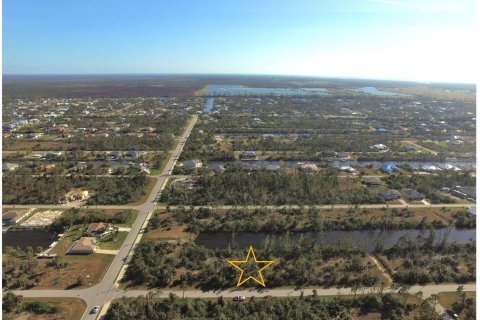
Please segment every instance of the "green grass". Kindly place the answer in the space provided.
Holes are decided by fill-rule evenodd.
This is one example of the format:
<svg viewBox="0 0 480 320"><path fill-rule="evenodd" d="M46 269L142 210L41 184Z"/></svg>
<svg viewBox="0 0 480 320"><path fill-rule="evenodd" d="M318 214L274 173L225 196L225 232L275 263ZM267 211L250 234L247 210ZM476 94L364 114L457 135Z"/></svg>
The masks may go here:
<svg viewBox="0 0 480 320"><path fill-rule="evenodd" d="M99 239L98 240L98 245L100 249L113 250L117 250L120 248L129 232L118 232L118 234L112 233L105 236Z"/></svg>
<svg viewBox="0 0 480 320"><path fill-rule="evenodd" d="M450 309L454 303L461 300L460 296L455 292L442 292L438 294L439 296L439 303L445 308L446 308ZM465 291L466 295L467 298L471 298L475 299L475 295L476 293L472 291Z"/></svg>

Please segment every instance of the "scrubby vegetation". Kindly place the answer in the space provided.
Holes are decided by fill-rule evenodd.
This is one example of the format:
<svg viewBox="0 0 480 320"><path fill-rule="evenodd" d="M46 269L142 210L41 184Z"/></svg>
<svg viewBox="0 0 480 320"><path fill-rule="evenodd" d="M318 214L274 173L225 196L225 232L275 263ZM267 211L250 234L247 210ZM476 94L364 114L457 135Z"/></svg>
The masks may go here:
<svg viewBox="0 0 480 320"><path fill-rule="evenodd" d="M420 236L415 239L411 238L408 234L402 237L396 245L390 248L378 250L382 261L394 278L396 282L408 284L444 283L445 282L464 283L476 280L476 264L475 259L476 245L474 240L465 244L461 244L453 242L447 242L445 237L439 241L436 238L435 232L433 230L428 236Z"/></svg>
<svg viewBox="0 0 480 320"><path fill-rule="evenodd" d="M193 209L181 208L175 210L171 216L154 215L149 221L149 228L153 229L162 228L167 228L174 222L185 227L186 231L196 234L204 232L264 232L269 233L302 232L369 230L388 230L442 228L448 227L449 223L435 215L434 211L430 209L421 209L417 210L405 208L381 209L361 209L353 206L349 209L323 210L317 208L268 210L259 208L252 210L239 209L217 210L206 208ZM462 212L452 214L456 217L455 225L473 229L475 222L469 213L463 214Z"/></svg>
<svg viewBox="0 0 480 320"><path fill-rule="evenodd" d="M256 250L256 256L276 261L263 275L269 287L292 285L300 286L307 285L327 286L362 287L384 286L385 282L378 270L366 255L365 250L347 241L342 242L336 245L317 244L314 237L305 237L297 241L293 241L287 236L280 239L267 241L263 247ZM184 244L174 244L162 240L142 242L136 249L133 258L126 271L126 279L135 285L144 284L154 287L181 286L182 284L207 289L214 289L232 287L238 275L235 270L225 262L235 256L241 257L245 255L244 250L232 246L224 250L218 249L209 249L191 242ZM186 273L178 271L185 268Z"/></svg>
<svg viewBox="0 0 480 320"><path fill-rule="evenodd" d="M384 202L381 198L347 179L343 181L337 175L336 171L332 169L313 174L305 171L300 171L293 173L288 173L282 170L272 171L265 169L250 171L237 166L230 166L223 172L212 174L204 173L200 178L194 191L182 191L170 188L162 194L162 201L171 204L191 204L195 205L218 204L238 205L243 204L255 204L259 205L268 204L282 205L287 204L322 204L345 203L357 204L362 203L379 203Z"/></svg>
<svg viewBox="0 0 480 320"><path fill-rule="evenodd" d="M42 177L33 176L29 168L23 167L17 170L10 172L4 174L2 179L3 195L3 203L8 204L58 204L68 191L74 188L79 188L89 190L94 194L88 199L88 204L124 204L135 201L145 193L145 188L148 184L148 178L143 174L138 174L130 176L108 177L91 177L73 176L69 177L62 175L50 175Z"/></svg>
<svg viewBox="0 0 480 320"><path fill-rule="evenodd" d="M417 300L410 301L404 297L386 294L359 296L354 298L334 297L319 297L315 292L313 296L290 298L251 298L241 303L236 302L220 297L216 301L200 299L181 299L172 295L167 299L162 299L150 293L147 297L129 298L123 298L113 303L106 316L105 320L156 319L255 319L270 319L274 320L287 319L353 319L370 315L375 318L396 320L405 319L436 319L435 311L429 304L432 299L421 303Z"/></svg>

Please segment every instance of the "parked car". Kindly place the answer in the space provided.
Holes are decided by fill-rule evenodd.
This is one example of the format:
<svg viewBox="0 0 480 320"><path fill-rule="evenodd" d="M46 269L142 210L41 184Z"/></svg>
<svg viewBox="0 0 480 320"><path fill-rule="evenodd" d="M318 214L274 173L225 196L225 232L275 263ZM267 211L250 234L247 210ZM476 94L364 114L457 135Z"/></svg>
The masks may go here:
<svg viewBox="0 0 480 320"><path fill-rule="evenodd" d="M99 306L95 306L90 312L90 314L94 314L98 313L100 307Z"/></svg>
<svg viewBox="0 0 480 320"><path fill-rule="evenodd" d="M243 296L235 296L233 299L233 301L244 301L246 298Z"/></svg>

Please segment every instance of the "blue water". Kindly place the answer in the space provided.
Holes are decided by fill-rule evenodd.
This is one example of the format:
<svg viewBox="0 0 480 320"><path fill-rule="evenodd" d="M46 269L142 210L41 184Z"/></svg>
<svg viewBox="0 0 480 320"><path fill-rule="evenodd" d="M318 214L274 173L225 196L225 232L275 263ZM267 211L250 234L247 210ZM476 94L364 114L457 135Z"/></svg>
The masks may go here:
<svg viewBox="0 0 480 320"><path fill-rule="evenodd" d="M430 162L408 161L367 161L348 160L344 161L333 161L328 163L332 166L338 168L342 166L354 166L365 167L372 164L375 167L380 167L385 164L392 164L396 166L404 164L408 164L414 169L420 169L421 167L434 165L444 169L446 165L450 165L458 167L462 169L475 169L476 165L475 162ZM212 170L218 170L225 167L226 164L236 164L248 169L256 169L261 168L274 169L280 169L283 165L287 168L296 168L302 163L308 163L319 164L319 161L288 161L266 160L237 160L233 161L208 161L208 168Z"/></svg>
<svg viewBox="0 0 480 320"><path fill-rule="evenodd" d="M427 230L406 229L404 230L384 230L334 231L291 233L289 235L290 240L297 241L303 236L310 236L314 235L317 243L323 243L331 245L343 240L348 239L359 246L364 245L367 252L373 252L375 248L375 244L377 240L382 239L387 249L397 244L401 237L408 234L414 239L419 235L428 236L431 232ZM252 245L256 247L262 247L266 241L274 242L281 241L285 241L286 234L238 232L234 233L222 232L216 233L200 233L194 242L198 245L213 249L219 248L225 249L230 245L237 245L242 248ZM436 230L435 238L438 242L445 238L449 242L468 243L476 238L476 229L460 229L454 228L445 228Z"/></svg>
<svg viewBox="0 0 480 320"><path fill-rule="evenodd" d="M380 96L408 96L410 95L399 93L390 92L379 90L375 87L362 87L364 88L352 89L355 91L370 94Z"/></svg>
<svg viewBox="0 0 480 320"><path fill-rule="evenodd" d="M205 104L204 110L203 111L208 113L211 112L214 106L214 98L208 98Z"/></svg>
<svg viewBox="0 0 480 320"><path fill-rule="evenodd" d="M301 96L310 95L324 95L328 94L327 89L321 88L255 88L247 87L236 85L208 85L208 95L218 95L222 96L224 95L231 96L240 95L263 96L294 96L303 95Z"/></svg>

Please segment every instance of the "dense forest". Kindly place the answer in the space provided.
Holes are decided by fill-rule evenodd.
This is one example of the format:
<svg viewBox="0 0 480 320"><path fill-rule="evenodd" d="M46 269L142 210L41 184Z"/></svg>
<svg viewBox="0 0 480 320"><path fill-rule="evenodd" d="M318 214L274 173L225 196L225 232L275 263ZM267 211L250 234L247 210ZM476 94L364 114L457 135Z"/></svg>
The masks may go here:
<svg viewBox="0 0 480 320"><path fill-rule="evenodd" d="M89 190L92 194L87 203L92 205L115 204L125 204L135 201L140 197L145 194L145 189L148 184L148 178L143 174L137 174L133 176L105 177L96 177L52 175L41 177L32 176L31 168L22 167L14 171L5 173L2 180L3 194L3 203L8 204L58 204L68 191L74 188Z"/></svg>
<svg viewBox="0 0 480 320"><path fill-rule="evenodd" d="M352 204L369 203L382 203L383 199L371 193L365 188L356 188L346 179L345 184L337 175L336 170L329 169L316 174L303 171L298 171L294 173L288 173L282 170L273 171L264 169L250 171L237 166L228 166L225 171L213 174L203 173L194 191L180 191L171 187L162 194L162 201L172 205L183 204L203 205L212 204L224 204L229 205L252 204L260 205L269 204L275 205L292 204L323 204L346 203Z"/></svg>
<svg viewBox="0 0 480 320"><path fill-rule="evenodd" d="M410 318L421 320L430 320L438 318L435 311L430 305L432 298L416 304L407 301L406 297L402 296L385 294L358 296L354 298L344 298L340 296L325 298L319 296L315 293L311 296L302 296L294 298L274 298L270 297L258 298L251 298L241 303L236 302L220 297L216 301L201 299L182 299L172 295L166 300L152 294L135 298L123 298L113 303L106 314L105 320L129 320L134 319L139 320L156 319L160 320L175 319L217 319L221 320L234 319L268 319L272 320L295 319L353 319L373 313L375 318L395 320Z"/></svg>

